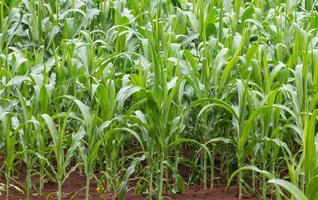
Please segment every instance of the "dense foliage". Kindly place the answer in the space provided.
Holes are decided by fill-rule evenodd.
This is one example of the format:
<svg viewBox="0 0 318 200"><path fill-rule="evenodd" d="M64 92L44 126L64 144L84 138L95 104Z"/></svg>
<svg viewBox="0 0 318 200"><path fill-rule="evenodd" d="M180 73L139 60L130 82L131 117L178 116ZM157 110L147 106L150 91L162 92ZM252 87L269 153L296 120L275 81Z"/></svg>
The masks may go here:
<svg viewBox="0 0 318 200"><path fill-rule="evenodd" d="M90 181L94 178L105 191L112 192L115 197L124 198L129 182L133 178L137 194L147 194L149 198L161 199L169 193L182 192L186 183L198 183L211 188L218 182L217 176L225 176L228 184L239 184L241 198L243 191L265 198L271 196L277 199L293 198L299 200L318 200L318 173L316 128L318 91L318 14L315 0L61 0L0 0L0 161L1 177L0 190L6 195L9 187L17 187L16 182L21 167L26 169L25 183L20 187L30 198L30 192L35 187L41 192L45 186L45 178L58 183L57 196L61 198L63 183L73 171L80 171L87 177L86 198L89 199ZM181 175L180 167L190 168L187 176ZM31 180L36 175L40 180L39 186L35 186Z"/></svg>

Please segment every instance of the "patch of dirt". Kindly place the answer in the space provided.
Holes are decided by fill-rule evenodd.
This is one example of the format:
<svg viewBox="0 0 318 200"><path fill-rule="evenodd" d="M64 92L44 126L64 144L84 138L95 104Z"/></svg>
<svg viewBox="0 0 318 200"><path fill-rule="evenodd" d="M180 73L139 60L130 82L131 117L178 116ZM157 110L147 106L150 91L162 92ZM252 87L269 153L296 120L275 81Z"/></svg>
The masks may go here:
<svg viewBox="0 0 318 200"><path fill-rule="evenodd" d="M64 183L62 189L62 200L85 200L85 190L86 180L85 176L83 176L77 173L73 173ZM57 200L56 190L57 192L57 183L51 183L49 182L44 185L43 193L40 197L38 191L34 190L32 193L30 200ZM112 200L112 194L110 193L100 195L97 191L97 187L96 183L92 180L90 186L90 200ZM26 200L26 195L12 187L11 186L9 194L9 200ZM129 192L126 196L126 200L142 200L146 198L140 196L136 196ZM33 178L33 184L38 187L39 179ZM0 200L5 199L5 193L0 194ZM23 179L20 180L23 182Z"/></svg>
<svg viewBox="0 0 318 200"><path fill-rule="evenodd" d="M227 190L226 192L224 188L222 188L218 187L211 190L209 189L203 189L199 187L190 187L192 188L188 188L181 194L172 195L170 199L179 200L237 200L238 198L238 191L237 187L232 187ZM255 200L255 198L246 197L243 199Z"/></svg>
<svg viewBox="0 0 318 200"><path fill-rule="evenodd" d="M237 197L238 191L237 187L232 187L225 191L224 192L224 188L217 187L212 190L207 189L203 189L198 186L193 186L186 189L183 193L171 195L165 199L182 200L234 200L238 199ZM63 193L63 200L85 200L85 177L75 173L73 173L64 184L62 189ZM53 200L57 199L56 197L57 183L46 183L42 196L38 196L35 190L32 194L31 200ZM102 196L98 194L96 184L92 180L90 191L90 200L112 200L112 194L108 193L103 195ZM11 187L9 194L9 200L25 200L26 198L24 194L18 191ZM128 191L125 199L130 200L142 200L146 199L145 196L137 196ZM0 199L5 199L4 193L0 195ZM38 180L34 180L34 184L37 185ZM246 199L255 200L255 198L244 198Z"/></svg>

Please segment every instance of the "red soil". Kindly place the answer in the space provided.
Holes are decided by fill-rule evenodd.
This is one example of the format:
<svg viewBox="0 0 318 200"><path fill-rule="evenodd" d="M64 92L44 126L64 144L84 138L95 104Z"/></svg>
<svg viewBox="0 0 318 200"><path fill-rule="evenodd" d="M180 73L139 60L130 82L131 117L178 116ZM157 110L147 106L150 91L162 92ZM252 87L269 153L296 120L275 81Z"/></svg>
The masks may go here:
<svg viewBox="0 0 318 200"><path fill-rule="evenodd" d="M212 190L205 190L199 187L190 187L185 190L182 194L175 194L168 197L165 199L184 200L234 200L238 199L237 197L238 191L236 187L231 188L225 192L223 188L218 187ZM85 200L85 177L81 176L77 174L73 174L63 185L63 200ZM40 197L33 193L31 200L49 200L56 199L56 193L57 187L56 183L45 183L44 194ZM92 182L91 186L90 199L93 200L111 200L113 196L109 193L101 196L96 192L96 184ZM11 187L9 194L9 200L22 200L26 199L24 195ZM126 200L142 200L146 198L142 196L134 196L130 191L126 196ZM2 193L2 197L0 194L0 200L5 199L4 193ZM254 198L246 198L251 200Z"/></svg>

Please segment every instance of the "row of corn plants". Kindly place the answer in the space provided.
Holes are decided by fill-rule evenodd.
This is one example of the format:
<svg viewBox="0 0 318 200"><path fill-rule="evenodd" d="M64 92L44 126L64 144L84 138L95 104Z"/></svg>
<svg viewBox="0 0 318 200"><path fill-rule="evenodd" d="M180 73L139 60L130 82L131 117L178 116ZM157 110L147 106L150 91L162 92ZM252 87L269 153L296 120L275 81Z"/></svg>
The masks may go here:
<svg viewBox="0 0 318 200"><path fill-rule="evenodd" d="M0 197L9 199L11 189L17 189L24 193L27 199L31 199L33 193L43 194L47 180L57 184L56 194L58 200L63 197L63 185L75 171L86 176L85 197L89 199L92 181L97 182L101 192L111 192L114 198L124 199L132 179L136 193L146 195L150 199L163 199L171 193L182 192L186 186L195 183L211 189L220 183L220 177L225 177L227 185L239 185L239 198L248 193L259 198L310 200L318 199L318 146L316 122L318 113L318 1L312 0L0 0ZM189 169L186 176L180 172L185 166ZM32 183L34 177L39 177L39 184ZM22 175L25 183L19 182Z"/></svg>

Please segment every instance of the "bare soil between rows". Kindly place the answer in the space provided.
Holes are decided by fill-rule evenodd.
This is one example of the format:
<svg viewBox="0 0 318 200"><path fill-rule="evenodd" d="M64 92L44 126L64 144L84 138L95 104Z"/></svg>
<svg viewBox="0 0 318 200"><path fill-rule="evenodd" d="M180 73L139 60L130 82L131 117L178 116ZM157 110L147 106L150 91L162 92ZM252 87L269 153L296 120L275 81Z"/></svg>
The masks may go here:
<svg viewBox="0 0 318 200"><path fill-rule="evenodd" d="M166 197L166 199L181 200L236 200L238 195L238 191L237 187L230 187L227 191L222 187L216 187L212 190L208 189L204 189L199 186L193 186L186 188L184 192L179 194L173 194ZM85 200L85 177L78 174L73 173L63 185L63 200ZM52 200L56 199L57 183L46 183L44 189L42 196L38 196L34 190L32 194L31 200ZM90 200L112 200L112 194L110 193L100 195L97 191L97 187L94 181L91 185L90 194ZM11 188L9 194L9 200L25 200L26 198L24 194L13 188ZM132 191L128 190L125 199L130 200L141 200L146 199L146 196L138 196L134 195ZM5 199L5 195L3 192L0 196L0 200ZM255 200L255 198L247 197L245 199Z"/></svg>

